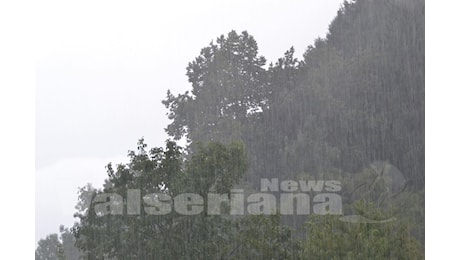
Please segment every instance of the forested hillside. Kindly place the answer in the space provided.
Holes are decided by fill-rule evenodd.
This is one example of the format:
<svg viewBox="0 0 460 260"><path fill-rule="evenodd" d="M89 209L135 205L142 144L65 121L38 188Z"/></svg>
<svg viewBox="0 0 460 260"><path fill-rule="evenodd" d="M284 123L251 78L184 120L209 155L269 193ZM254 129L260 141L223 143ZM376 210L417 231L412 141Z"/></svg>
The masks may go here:
<svg viewBox="0 0 460 260"><path fill-rule="evenodd" d="M173 141L168 140L165 147L148 150L142 139L138 144L138 150L129 153L130 163L115 166L108 165L108 178L103 188L99 189L90 186L82 188L76 215L80 221L72 229L79 252L84 259L424 259L425 116L424 92L425 62L425 8L423 0L357 0L344 2L330 26L326 37L318 39L304 50L302 59L297 59L294 48L288 48L284 56L271 64L259 53L256 39L247 32L232 31L219 37L201 50L198 56L188 64L186 71L191 87L188 92L176 94L169 91L164 102L171 122L165 129ZM138 215L115 215L99 216L91 202L99 194L115 193L126 195L129 189L140 188L143 192L174 196L181 193L228 193L234 188L258 190L261 178L278 178L282 180L337 180L342 183L343 215L359 215L363 220L343 221L343 216L283 216L279 215L231 216L228 208L223 207L224 216L209 215L205 212L192 216L183 216L175 213L159 216L140 210ZM36 259L74 259L64 256L63 241L56 235L44 239L37 250ZM187 147L180 148L175 142L185 138Z"/></svg>
<svg viewBox="0 0 460 260"><path fill-rule="evenodd" d="M317 39L314 45L308 46L302 60L294 59L294 48L289 49L284 56L267 68L265 58L259 55L256 40L246 32L239 34L233 31L203 49L200 54L187 68L187 74L192 85L192 91L175 96L169 93L164 103L170 111L169 116L173 121L167 128L167 132L176 139L186 136L191 143L212 141L227 142L240 139L248 146L251 163L248 178L255 182L262 176L292 177L302 173L317 174L334 169L349 172L357 172L374 161L388 161L399 168L413 185L419 188L424 186L424 2L420 0L406 1L393 0L377 1L362 0L355 3L345 3L330 26L326 39Z"/></svg>

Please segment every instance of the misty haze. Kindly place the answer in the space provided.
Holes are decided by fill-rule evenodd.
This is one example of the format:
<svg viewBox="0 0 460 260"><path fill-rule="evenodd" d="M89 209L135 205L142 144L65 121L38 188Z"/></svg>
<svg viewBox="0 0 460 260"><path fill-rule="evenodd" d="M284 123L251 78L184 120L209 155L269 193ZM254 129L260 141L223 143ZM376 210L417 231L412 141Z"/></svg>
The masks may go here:
<svg viewBox="0 0 460 260"><path fill-rule="evenodd" d="M47 15L40 24L36 73L36 244L35 259L373 259L425 259L425 4L423 0L355 0L311 1L199 1L175 3L127 4L94 2L90 7L76 2Z"/></svg>

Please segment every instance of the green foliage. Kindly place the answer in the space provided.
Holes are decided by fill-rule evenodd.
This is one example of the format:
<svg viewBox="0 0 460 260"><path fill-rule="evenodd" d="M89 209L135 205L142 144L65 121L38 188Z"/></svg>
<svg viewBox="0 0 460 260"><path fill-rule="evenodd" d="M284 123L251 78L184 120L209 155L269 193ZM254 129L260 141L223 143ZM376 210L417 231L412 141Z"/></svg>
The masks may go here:
<svg viewBox="0 0 460 260"><path fill-rule="evenodd" d="M187 75L192 86L192 91L174 96L168 91L167 98L163 103L170 111L168 117L174 121L167 128L168 134L179 140L184 134L190 141L217 141L227 143L233 140L241 140L243 133L240 125L255 117L257 113L265 108L267 87L266 82L266 72L263 68L266 62L264 57L258 55L258 49L256 41L246 31L239 34L232 30L226 37L222 35L216 40L216 44L212 43L207 47L202 49L200 55L194 61L190 62L187 68Z"/></svg>
<svg viewBox="0 0 460 260"><path fill-rule="evenodd" d="M314 216L306 223L308 238L304 244L304 249L303 253L306 259L384 259L424 259L424 253L420 244L410 233L407 225L397 220L384 223L348 223L340 221L338 216ZM367 215L373 219L384 219L387 217L371 204L361 201L357 206L360 212Z"/></svg>
<svg viewBox="0 0 460 260"><path fill-rule="evenodd" d="M423 259L424 231L424 0L388 0L376 1L358 0L344 2L331 24L326 39L318 38L313 45L308 46L301 60L295 58L294 48L290 48L278 61L266 67L266 59L258 53L257 41L246 32L238 33L233 31L211 43L187 66L187 74L192 90L175 96L169 90L163 103L169 111L168 117L172 120L165 131L175 140L186 138L190 145L185 150L168 140L165 148L148 149L143 140L139 140L137 151L129 151L130 163L107 166L108 178L102 190L97 190L89 185L81 189L76 216L81 221L72 228L84 259L371 259ZM205 213L193 216L185 216L174 213L160 216L148 215L142 209L139 215L126 215L126 200L122 201L125 211L123 215L98 216L91 202L97 194L106 193L127 194L128 189L141 189L144 194L154 193L171 196L186 192L205 194L209 192L227 193L234 187L244 185L255 187L262 177L285 179L333 179L341 182L345 216L355 215L372 220L390 220L379 223L347 223L340 220L340 216L310 216L306 225L307 237L295 236L291 228L281 225L289 219L278 216L212 216ZM51 235L39 242L36 254L39 259L65 259L67 250L64 241L72 241L71 237Z"/></svg>
<svg viewBox="0 0 460 260"><path fill-rule="evenodd" d="M238 245L237 252L232 259L298 259L301 246L298 240L293 236L292 231L289 227L281 225L280 219L281 219L279 215L273 215L269 216L250 216L243 219L239 232L235 239Z"/></svg>
<svg viewBox="0 0 460 260"><path fill-rule="evenodd" d="M36 250L35 255L35 259L38 260L38 259L42 260L61 260L65 259L63 250L61 242L59 239L57 234L49 234L45 239L41 239L38 243L38 247Z"/></svg>
<svg viewBox="0 0 460 260"><path fill-rule="evenodd" d="M227 148L223 144L217 143L211 143L206 146L198 144L197 152L192 155L190 161L187 165L187 172L194 191L200 194L205 194L211 190L221 194L226 193L230 193L230 189L237 184L247 169L247 165L246 156L244 152L244 145L241 143L231 143Z"/></svg>
<svg viewBox="0 0 460 260"><path fill-rule="evenodd" d="M385 220L394 218L409 231L411 236L424 246L425 212L424 193L424 189L417 190L413 190L400 171L394 166L386 162L375 162L357 173L346 173L339 171L331 171L323 172L317 176L306 174L301 174L297 178L305 180L323 179L332 179L341 182L341 194L343 206L343 214L347 216L356 215L364 217L371 220Z"/></svg>
<svg viewBox="0 0 460 260"><path fill-rule="evenodd" d="M231 233L225 241L219 237L224 230L229 228L233 220L212 216L208 216L204 213L194 216L185 216L172 212L166 215L149 215L141 209L140 215L125 216L113 215L97 216L93 205L89 204L90 208L84 209L80 207L77 215L81 221L73 229L78 239L77 244L88 259L99 259L105 257L113 257L119 259L184 259L202 258L206 256L213 256L225 253L224 248L231 240ZM80 205L87 205L88 195L93 199L96 194L107 193L126 194L128 189L140 188L144 195L152 193L166 194L172 197L180 193L191 192L203 195L211 190L222 193L228 192L231 187L240 179L246 168L246 160L244 152L244 146L240 143L233 143L226 146L214 143L199 147L198 151L192 155L188 161L184 162L182 148L169 140L166 145L166 151L162 148L154 148L147 152L147 147L141 138L138 144L138 150L129 152L130 161L127 165L119 164L115 171L110 163L107 167L109 178L101 191L87 189L81 192Z"/></svg>
<svg viewBox="0 0 460 260"><path fill-rule="evenodd" d="M75 246L76 240L74 236L67 227L60 226L60 235L56 234L52 234L48 235L45 239L41 239L38 243L38 246L35 252L35 260L78 260L81 254L77 247Z"/></svg>
<svg viewBox="0 0 460 260"><path fill-rule="evenodd" d="M423 0L401 1L391 0L375 1L360 0L345 2L330 26L326 39L317 39L314 44L308 47L302 60L294 59L294 49L290 48L285 55L267 69L263 67L265 60L258 56L255 40L244 31L240 36L233 31L217 39L217 43L203 49L200 55L188 66L188 74L192 87L191 94L187 93L174 96L169 92L164 103L170 112L169 117L172 121L167 130L170 135L178 139L185 135L192 143L197 142L218 141L227 143L233 140L241 140L246 144L250 163L246 179L255 186L261 177L290 178L302 172L318 174L326 170L337 169L347 172L356 172L374 161L388 161L397 166L418 190L424 186L424 4Z"/></svg>

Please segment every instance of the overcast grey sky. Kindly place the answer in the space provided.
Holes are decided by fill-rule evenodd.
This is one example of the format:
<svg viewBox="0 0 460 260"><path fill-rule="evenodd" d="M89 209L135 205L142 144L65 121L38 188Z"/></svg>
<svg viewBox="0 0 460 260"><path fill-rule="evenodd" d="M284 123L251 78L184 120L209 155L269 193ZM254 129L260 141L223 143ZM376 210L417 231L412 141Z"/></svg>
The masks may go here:
<svg viewBox="0 0 460 260"><path fill-rule="evenodd" d="M163 130L168 123L165 109L161 103L170 88L174 94L188 90L190 86L185 75L187 64L199 55L200 50L221 34L226 34L233 29L239 32L246 30L257 39L260 54L275 62L290 46L294 46L299 58L317 36L324 37L328 27L343 0L263 1L222 1L210 0L205 1L153 1L147 2L127 1L122 3L114 1L76 1L68 4L63 1L49 2L41 6L36 46L36 217L36 240L58 230L59 224L72 225L74 209L77 199L77 188L88 182L100 187L106 175L104 167L110 161L116 163L124 161L128 150L135 149L137 139L144 136L149 146L162 146L167 137Z"/></svg>

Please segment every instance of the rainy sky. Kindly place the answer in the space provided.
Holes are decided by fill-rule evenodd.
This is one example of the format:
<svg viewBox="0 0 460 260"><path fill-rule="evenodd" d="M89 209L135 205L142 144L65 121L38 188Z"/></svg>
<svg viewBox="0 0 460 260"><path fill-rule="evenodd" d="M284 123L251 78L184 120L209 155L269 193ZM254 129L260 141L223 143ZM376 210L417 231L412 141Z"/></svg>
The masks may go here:
<svg viewBox="0 0 460 260"><path fill-rule="evenodd" d="M104 167L108 162L118 163L125 162L128 150L135 149L137 140L143 136L149 146L163 146L167 137L164 130L168 122L162 102L169 88L175 95L191 88L185 75L187 64L199 55L200 50L221 34L226 34L233 29L239 33L245 29L258 41L259 53L274 63L291 45L296 49L298 58L318 36L324 37L328 27L343 0L261 1L170 1L130 2L97 1L65 3L60 1L46 3L41 9L37 35L36 80L36 198L35 237L36 241L50 233L57 233L60 223L71 227L77 199L77 189L89 182L97 187L101 186L106 175Z"/></svg>

